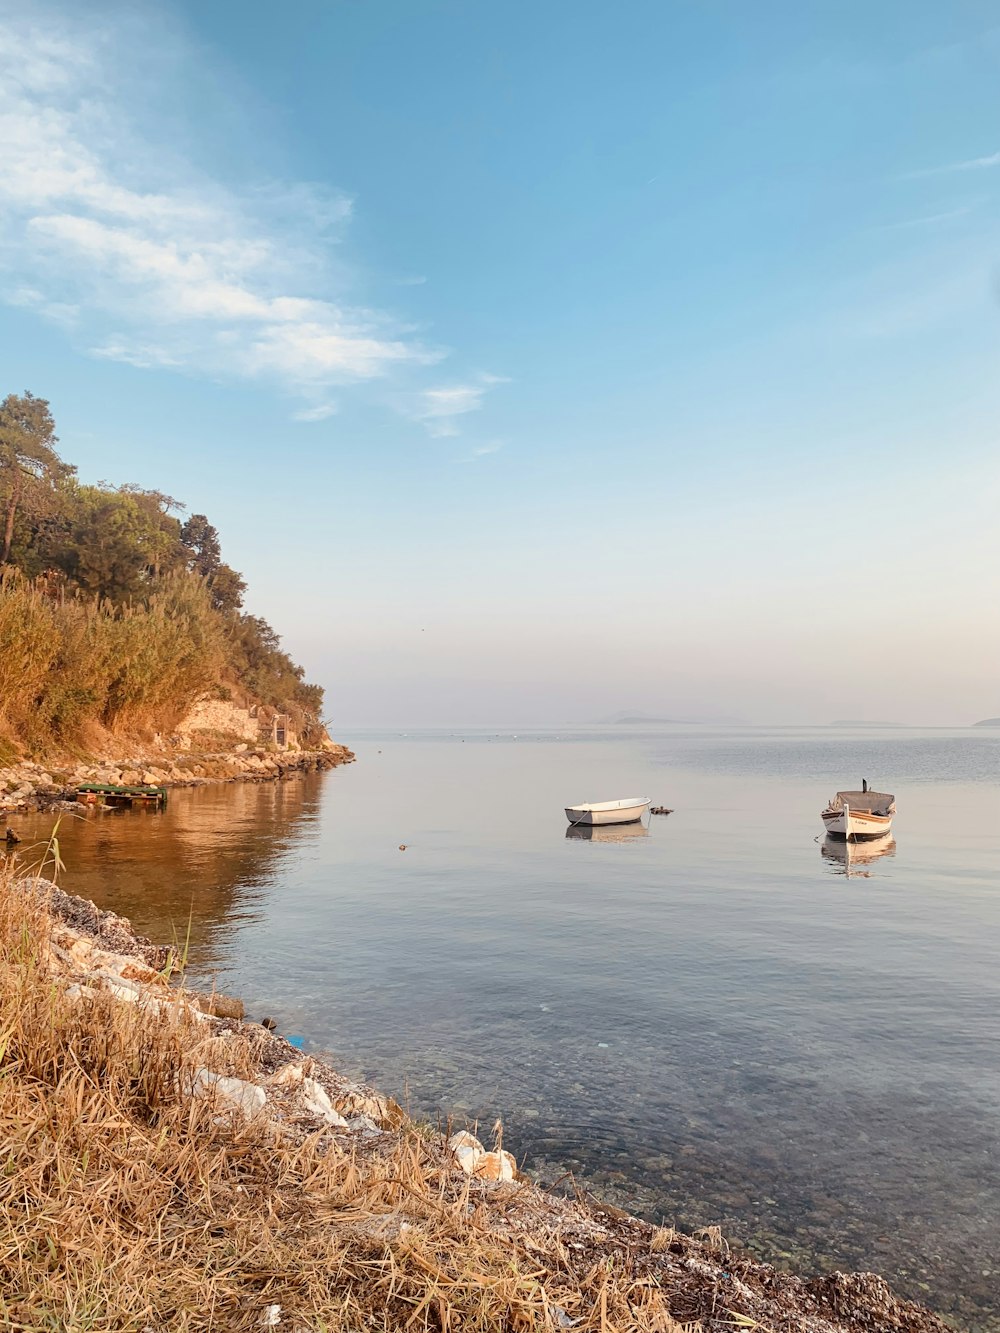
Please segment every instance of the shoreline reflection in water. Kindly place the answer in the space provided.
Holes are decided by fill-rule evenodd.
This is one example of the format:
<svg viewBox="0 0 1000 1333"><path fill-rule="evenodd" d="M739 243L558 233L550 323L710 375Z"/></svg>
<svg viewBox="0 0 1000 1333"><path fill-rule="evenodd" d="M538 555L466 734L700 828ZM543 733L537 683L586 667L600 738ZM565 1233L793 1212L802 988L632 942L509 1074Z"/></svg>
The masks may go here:
<svg viewBox="0 0 1000 1333"><path fill-rule="evenodd" d="M322 775L310 775L285 782L224 784L173 791L163 810L114 810L80 806L79 813L36 812L19 818L21 862L28 868L52 862L49 841L56 833L63 867L58 879L63 888L128 918L137 932L159 943L183 944L188 954L188 978L199 984L211 984L218 969L225 967L239 950L234 932L265 919L277 883L294 878L294 870L318 835Z"/></svg>

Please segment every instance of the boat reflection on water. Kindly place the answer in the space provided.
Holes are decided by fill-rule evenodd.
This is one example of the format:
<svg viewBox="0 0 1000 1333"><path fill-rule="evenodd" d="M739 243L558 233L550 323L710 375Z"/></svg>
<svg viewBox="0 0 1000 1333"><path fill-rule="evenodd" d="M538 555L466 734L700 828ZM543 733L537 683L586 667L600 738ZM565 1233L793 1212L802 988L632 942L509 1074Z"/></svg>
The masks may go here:
<svg viewBox="0 0 1000 1333"><path fill-rule="evenodd" d="M883 837L859 843L853 843L848 840L827 837L820 846L821 856L825 859L836 864L830 866L831 872L846 874L849 878L853 873L867 874L862 868L881 858L894 856L896 852L896 840L890 832Z"/></svg>
<svg viewBox="0 0 1000 1333"><path fill-rule="evenodd" d="M571 825L566 828L566 839L593 841L606 843L615 842L626 842L649 836L649 829L639 822L627 824L613 825Z"/></svg>

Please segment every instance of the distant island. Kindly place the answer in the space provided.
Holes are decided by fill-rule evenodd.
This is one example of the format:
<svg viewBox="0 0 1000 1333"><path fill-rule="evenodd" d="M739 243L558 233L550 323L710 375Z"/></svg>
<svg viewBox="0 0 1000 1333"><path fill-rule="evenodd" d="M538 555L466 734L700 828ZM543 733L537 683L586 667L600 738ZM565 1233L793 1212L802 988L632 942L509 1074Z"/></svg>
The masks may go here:
<svg viewBox="0 0 1000 1333"><path fill-rule="evenodd" d="M972 725L976 727L1000 727L1000 717L994 717L981 720Z"/></svg>

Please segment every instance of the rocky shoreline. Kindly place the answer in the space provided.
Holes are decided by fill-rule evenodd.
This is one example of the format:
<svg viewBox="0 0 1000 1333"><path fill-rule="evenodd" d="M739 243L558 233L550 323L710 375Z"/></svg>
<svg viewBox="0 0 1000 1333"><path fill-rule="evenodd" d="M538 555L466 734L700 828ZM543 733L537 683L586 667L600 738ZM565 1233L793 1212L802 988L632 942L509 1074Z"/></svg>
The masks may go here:
<svg viewBox="0 0 1000 1333"><path fill-rule="evenodd" d="M472 1132L417 1126L392 1099L342 1076L330 1064L306 1055L261 1023L246 1021L240 1001L186 991L173 952L136 935L128 921L37 878L16 880L6 890L47 922L23 969L42 969L44 986L58 990L80 1035L69 1034L69 1049L83 1050L94 1034L124 1021L139 1052L157 1043L180 1056L167 1099L179 1100L179 1128L207 1115L199 1134L213 1136L219 1163L233 1157L236 1185L216 1186L214 1214L197 1234L223 1235L259 1191L272 1215L274 1181L256 1181L251 1167L259 1148L265 1176L279 1151L287 1163L308 1163L299 1194L287 1194L292 1166L283 1167L283 1217L268 1224L295 1246L339 1246L337 1299L366 1312L365 1326L400 1328L426 1303L428 1329L649 1330L677 1333L696 1324L707 1333L737 1328L786 1333L946 1333L946 1324L929 1312L898 1297L874 1274L833 1273L809 1280L781 1272L731 1247L714 1227L692 1236L643 1222L582 1193L572 1200L547 1193L524 1177L498 1137L490 1152ZM321 1306L281 1265L264 1281L265 1261L257 1257L225 1320L205 1327L311 1327ZM232 1284L238 1261L227 1251L226 1280ZM18 922L7 934L16 943L25 933ZM315 1183L320 1170L330 1177L318 1194Z"/></svg>
<svg viewBox="0 0 1000 1333"><path fill-rule="evenodd" d="M0 813L29 812L76 803L76 787L86 783L121 785L146 784L171 788L199 786L222 782L263 782L280 780L297 774L328 770L354 761L354 754L344 746L331 743L319 750L279 750L242 744L231 750L210 753L193 750L185 753L133 752L127 757L68 763L23 761L0 768Z"/></svg>

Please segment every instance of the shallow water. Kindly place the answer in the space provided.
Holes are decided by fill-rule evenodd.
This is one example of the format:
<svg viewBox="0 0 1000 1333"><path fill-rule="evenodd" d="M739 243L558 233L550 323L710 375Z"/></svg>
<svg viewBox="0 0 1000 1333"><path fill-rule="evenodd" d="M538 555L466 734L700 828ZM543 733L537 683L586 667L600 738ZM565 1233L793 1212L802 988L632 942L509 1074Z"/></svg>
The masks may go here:
<svg viewBox="0 0 1000 1333"><path fill-rule="evenodd" d="M353 767L277 785L217 787L173 794L166 812L64 818L58 831L67 887L126 915L147 935L186 942L196 974L246 998L248 1006L431 1117L504 1118L506 1140L537 1178L551 1181L569 1171L605 1199L688 1226L717 1222L766 1257L808 1272L829 1266L871 1268L973 1329L1000 1329L1000 974L996 965L1000 922L1000 735L985 732L664 728L643 730L338 736L359 754ZM893 842L879 855L824 846L818 811L835 789L865 778L898 796ZM567 836L563 805L636 793L675 808L644 830L609 839ZM54 821L41 815L19 821L21 832L42 839Z"/></svg>

